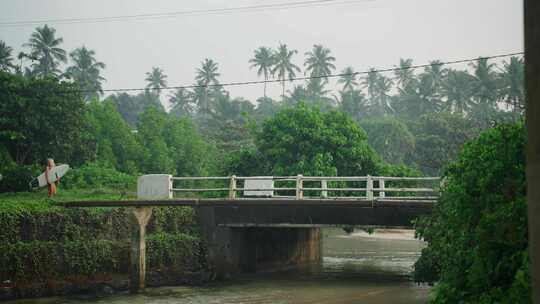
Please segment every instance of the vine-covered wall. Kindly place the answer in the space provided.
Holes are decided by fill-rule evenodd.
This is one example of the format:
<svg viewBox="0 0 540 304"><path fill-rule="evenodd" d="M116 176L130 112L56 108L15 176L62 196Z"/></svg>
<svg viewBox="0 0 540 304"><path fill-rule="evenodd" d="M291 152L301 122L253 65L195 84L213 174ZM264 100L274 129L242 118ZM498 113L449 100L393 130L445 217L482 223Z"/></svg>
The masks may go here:
<svg viewBox="0 0 540 304"><path fill-rule="evenodd" d="M42 282L94 276L106 274L124 274L128 272L130 231L128 208L100 208L84 209L80 208L66 209L47 199L29 200L14 198L5 197L0 200L0 282L10 282L15 285L36 282ZM152 217L147 229L147 267L150 271L173 272L196 271L204 268L205 260L196 225L194 209L185 207L154 208Z"/></svg>

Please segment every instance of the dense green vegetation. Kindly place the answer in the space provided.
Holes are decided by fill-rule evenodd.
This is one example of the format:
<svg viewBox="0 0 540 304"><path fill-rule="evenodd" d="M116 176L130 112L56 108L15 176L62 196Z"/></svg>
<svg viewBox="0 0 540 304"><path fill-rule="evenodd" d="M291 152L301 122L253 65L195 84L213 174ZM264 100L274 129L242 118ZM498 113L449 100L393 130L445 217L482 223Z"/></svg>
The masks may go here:
<svg viewBox="0 0 540 304"><path fill-rule="evenodd" d="M298 51L283 43L276 48L259 47L247 62L260 78L280 80L281 95L277 100L268 96L265 86L256 102L232 96L220 82L220 64L207 57L196 70L193 89L182 88L172 91L162 88L169 84L164 69L156 67L144 75L147 87L136 95L120 92L104 96L102 87L105 64L96 59L97 52L83 46L68 53L61 48L63 41L52 27L44 26L36 29L15 62L12 48L0 40L0 175L0 192L26 191L29 180L43 170L45 159L52 156L58 163L69 163L74 169L62 181L57 200L126 198L133 192L136 176L145 173L167 173L183 176L208 175L366 175L445 175L442 198L433 216L416 222L418 235L429 242L415 268L415 280L436 284L433 301L437 303L526 303L530 288L528 273L524 162L524 130L519 122L524 108L523 61L516 57L499 63L480 58L461 71L435 60L421 70L411 68L413 60L402 58L392 74L372 70L358 75L352 67L346 67L337 81L338 91L333 93L327 76L336 73L336 59L329 48L318 44L305 54L304 72L296 61ZM79 274L92 275L107 271L120 272L125 268L125 211L104 209L84 211L60 209L41 192L0 194L0 280L63 277ZM172 264L188 269L204 267L198 256L204 251L193 227L193 210L181 208L163 208L154 213L148 238L150 268L162 268ZM290 80L303 73L311 78L286 90ZM165 99L172 105L168 112L162 104Z"/></svg>
<svg viewBox="0 0 540 304"><path fill-rule="evenodd" d="M466 144L455 161L446 170L443 191L433 216L420 220L416 225L418 235L426 240L428 244L415 266L415 280L422 282L437 282L434 294L433 303L530 303L530 285L527 231L527 218L525 168L525 134L523 124L514 125L502 125L487 131L476 139Z"/></svg>
<svg viewBox="0 0 540 304"><path fill-rule="evenodd" d="M402 58L393 73L381 73L373 69L364 74L356 74L354 68L346 66L337 82L338 92L332 92L330 81L325 76L337 73L337 59L326 46L315 44L312 49L304 53L303 72L297 60L298 51L283 43L274 48L264 46L256 49L252 58L247 60L250 68L265 80L278 79L282 87L282 96L277 100L267 97L265 84L262 97L253 102L239 97L233 98L220 83L220 64L211 58L204 59L195 71L194 83L196 87L192 89L162 90L169 83L163 68L155 67L145 75L146 90L137 94L117 93L105 97L104 101L113 105L126 123L120 123L110 107L97 120L107 119L104 115L112 115L119 135L142 127L139 123L140 117L146 117L146 123L160 121L141 115L150 107L155 107L159 112L164 113L162 101L167 98L172 108L167 115L192 120L193 128L209 146L201 149L214 151L210 159L224 159L229 152L253 148L254 140L249 125L253 120L260 122L275 115L282 107L295 105L301 102L318 107L323 111L336 110L346 113L367 129L369 143L385 161L394 164L405 164L430 175L440 174L445 164L455 156L461 145L495 122L517 120L523 111L524 100L523 87L523 61L517 57L498 63L481 58L471 63L469 69L457 70L436 60L422 70L411 68L413 61ZM36 29L17 57L20 61L14 61L13 48L2 42L0 46L0 66L2 70L37 80L47 78L66 79L82 90L77 93L87 101L102 99L103 70L107 66L96 58L97 52L84 46L68 53L62 49L63 40L53 27L43 26ZM126 143L119 144L110 138L105 139L95 134L84 137L96 146L82 152L78 164L108 155L105 162L124 172L131 173L153 170L171 171L175 167L178 175L191 174L197 171L179 172L178 161L165 159L164 153L167 143L156 142L160 152L143 151L146 143L138 134L126 135ZM288 81L302 73L311 77L304 85L297 82L287 91ZM123 144L127 145L125 156L118 151ZM156 161L142 161L146 157L158 157ZM208 172L208 166L199 168L199 172ZM74 164L72 159L54 156ZM392 139L387 138L386 130L390 132ZM67 64L65 71L61 70L62 64ZM99 106L89 106L95 112ZM56 88L55 91L71 90ZM218 172L224 171L214 167Z"/></svg>
<svg viewBox="0 0 540 304"><path fill-rule="evenodd" d="M129 239L128 210L121 208L66 209L57 205L58 202L89 199L119 199L118 192L101 188L89 190L62 190L54 200L47 199L44 192L18 194L8 193L0 195L0 221L2 225L0 236L0 280L10 280L19 286L34 281L73 280L90 279L98 275L120 273L127 273L129 257ZM156 208L148 228L148 267L153 270L182 272L198 270L204 267L204 259L199 257L203 253L195 222L194 211L190 208ZM173 270L168 265L175 265ZM86 173L87 178L92 174Z"/></svg>

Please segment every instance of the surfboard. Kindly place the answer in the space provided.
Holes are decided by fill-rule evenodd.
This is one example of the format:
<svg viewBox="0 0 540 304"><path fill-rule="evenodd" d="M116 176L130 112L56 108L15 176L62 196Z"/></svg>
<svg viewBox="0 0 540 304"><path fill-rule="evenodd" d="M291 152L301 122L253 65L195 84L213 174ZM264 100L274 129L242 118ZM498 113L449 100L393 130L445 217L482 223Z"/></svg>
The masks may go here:
<svg viewBox="0 0 540 304"><path fill-rule="evenodd" d="M65 175L70 168L68 164L61 164L63 165L58 165L52 168L49 172L49 181L54 182L59 181L61 177ZM30 185L33 186L42 187L48 185L47 180L44 172L33 180Z"/></svg>

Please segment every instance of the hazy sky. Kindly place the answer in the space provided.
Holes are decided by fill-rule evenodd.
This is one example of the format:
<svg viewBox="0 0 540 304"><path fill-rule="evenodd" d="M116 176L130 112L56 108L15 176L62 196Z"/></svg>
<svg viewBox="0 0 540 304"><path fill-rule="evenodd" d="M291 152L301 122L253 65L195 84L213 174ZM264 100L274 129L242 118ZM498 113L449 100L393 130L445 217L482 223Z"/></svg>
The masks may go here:
<svg viewBox="0 0 540 304"><path fill-rule="evenodd" d="M250 70L248 61L258 46L275 47L282 42L299 51L294 62L301 67L306 52L315 44L322 44L330 48L336 59L337 73L347 66L353 66L358 72L372 67L387 68L397 64L400 58L412 58L416 64L423 64L434 59L451 60L519 51L523 50L522 1L518 0L359 0L324 6L213 15L189 16L161 19L81 24L52 24L64 41L63 48L69 51L84 45L96 51L98 60L106 63L104 88L145 87L145 74L154 66L161 67L168 76L168 85L188 85L194 82L195 70L204 58L212 58L219 63L221 82L257 80L256 70ZM196 1L87 0L0 0L0 22L69 18L84 18L222 8L288 2L284 0L200 0ZM0 27L0 38L19 52L36 26ZM227 88L233 96L243 96L253 101L262 94L262 85ZM269 95L277 97L281 91L278 84L269 85Z"/></svg>

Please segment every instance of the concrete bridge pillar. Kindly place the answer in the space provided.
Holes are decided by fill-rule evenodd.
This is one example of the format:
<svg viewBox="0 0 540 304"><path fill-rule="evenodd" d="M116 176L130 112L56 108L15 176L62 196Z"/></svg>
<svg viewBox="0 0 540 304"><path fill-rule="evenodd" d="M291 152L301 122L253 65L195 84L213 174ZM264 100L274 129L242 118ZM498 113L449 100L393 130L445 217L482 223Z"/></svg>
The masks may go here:
<svg viewBox="0 0 540 304"><path fill-rule="evenodd" d="M131 256L130 267L130 293L136 293L141 289L145 288L146 255L146 244L145 240L146 228L152 213L151 207L138 207L133 209L130 215L131 229L131 245L130 252Z"/></svg>
<svg viewBox="0 0 540 304"><path fill-rule="evenodd" d="M140 290L145 288L146 260L146 244L145 240L146 234L146 227L152 214L152 207L135 207L130 214L131 231L130 266L130 293L136 293ZM165 174L151 174L139 177L137 184L137 195L138 199L154 200L159 199L172 199L172 176Z"/></svg>

